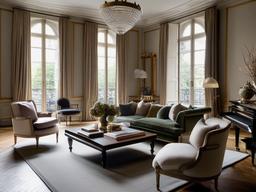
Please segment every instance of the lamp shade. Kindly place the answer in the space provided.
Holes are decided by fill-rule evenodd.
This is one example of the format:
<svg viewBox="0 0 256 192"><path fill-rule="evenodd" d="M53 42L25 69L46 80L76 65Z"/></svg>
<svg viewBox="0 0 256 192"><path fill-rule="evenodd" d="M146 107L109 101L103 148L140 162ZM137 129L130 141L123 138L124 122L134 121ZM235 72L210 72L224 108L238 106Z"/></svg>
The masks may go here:
<svg viewBox="0 0 256 192"><path fill-rule="evenodd" d="M219 88L219 84L218 84L217 80L212 77L208 77L204 80L203 84L203 88Z"/></svg>
<svg viewBox="0 0 256 192"><path fill-rule="evenodd" d="M147 72L141 69L136 69L135 68L134 73L135 78L144 79L148 78L147 77Z"/></svg>

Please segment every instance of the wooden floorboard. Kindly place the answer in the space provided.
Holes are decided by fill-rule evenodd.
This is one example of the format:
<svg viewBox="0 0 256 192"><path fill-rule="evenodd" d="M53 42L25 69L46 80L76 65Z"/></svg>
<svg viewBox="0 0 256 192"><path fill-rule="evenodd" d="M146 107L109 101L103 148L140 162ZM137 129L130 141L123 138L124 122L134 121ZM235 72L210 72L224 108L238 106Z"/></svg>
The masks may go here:
<svg viewBox="0 0 256 192"><path fill-rule="evenodd" d="M7 192L26 191L45 192L49 192L49 190L46 186L22 158L18 154L13 151L13 137L12 128L11 127L7 128L0 128L0 191ZM252 166L250 157L233 166L223 170L221 175L219 179L219 191L243 192L247 192L256 191L256 167ZM178 190L178 191L187 192L189 191L194 192L214 191L214 181L203 182L194 184L190 184ZM231 130L229 136L227 144L227 149L234 149L235 138L233 130ZM244 142L240 142L240 147L242 152L246 152ZM241 132L241 138L249 135L244 132ZM19 138L18 142L25 139ZM77 124L73 124L74 128ZM63 125L61 129L65 129Z"/></svg>

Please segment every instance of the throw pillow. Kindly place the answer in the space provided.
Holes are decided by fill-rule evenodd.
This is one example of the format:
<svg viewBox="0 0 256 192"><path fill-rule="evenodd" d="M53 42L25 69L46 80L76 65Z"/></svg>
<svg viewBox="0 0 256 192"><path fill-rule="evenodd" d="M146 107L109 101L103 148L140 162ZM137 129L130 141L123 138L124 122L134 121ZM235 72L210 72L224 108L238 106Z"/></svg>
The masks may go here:
<svg viewBox="0 0 256 192"><path fill-rule="evenodd" d="M147 114L147 117L156 117L158 112L162 107L162 105L155 104L151 104L151 106Z"/></svg>
<svg viewBox="0 0 256 192"><path fill-rule="evenodd" d="M134 113L133 104L131 103L127 103L129 104L119 104L120 115L123 116L127 116L134 115Z"/></svg>
<svg viewBox="0 0 256 192"><path fill-rule="evenodd" d="M133 102L130 102L131 105L132 115L135 115L137 107L137 103L132 101Z"/></svg>
<svg viewBox="0 0 256 192"><path fill-rule="evenodd" d="M158 111L157 116L158 119L167 119L170 117L168 117L170 109L172 108L172 105L166 105L168 106L164 106Z"/></svg>
<svg viewBox="0 0 256 192"><path fill-rule="evenodd" d="M29 102L20 102L18 103L20 114L21 117L30 118L31 118L32 122L36 121L38 118L36 110L33 103L31 101Z"/></svg>
<svg viewBox="0 0 256 192"><path fill-rule="evenodd" d="M219 126L218 124L212 125L207 125L204 120L203 118L199 120L193 129L190 136L189 141L193 146L197 148L201 147L204 143L204 140L207 133L215 129L219 128Z"/></svg>
<svg viewBox="0 0 256 192"><path fill-rule="evenodd" d="M179 112L184 110L188 109L188 108L180 104L177 104L173 105L173 106L169 112L169 119L173 120L174 121L175 121L177 116Z"/></svg>
<svg viewBox="0 0 256 192"><path fill-rule="evenodd" d="M136 115L145 116L146 116L151 105L150 103L145 103L143 100L139 102L137 106L136 113Z"/></svg>

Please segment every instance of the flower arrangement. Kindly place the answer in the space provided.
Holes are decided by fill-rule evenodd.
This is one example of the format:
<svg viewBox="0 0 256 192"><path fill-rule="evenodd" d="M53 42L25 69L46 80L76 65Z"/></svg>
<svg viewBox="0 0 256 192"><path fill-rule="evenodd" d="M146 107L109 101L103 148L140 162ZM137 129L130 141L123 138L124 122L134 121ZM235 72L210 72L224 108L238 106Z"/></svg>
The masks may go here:
<svg viewBox="0 0 256 192"><path fill-rule="evenodd" d="M114 116L118 114L118 110L116 106L112 105L104 104L106 103L96 102L92 108L90 110L90 114L95 117L98 117L101 124L101 129L105 129L107 127L108 121L112 122L114 118Z"/></svg>

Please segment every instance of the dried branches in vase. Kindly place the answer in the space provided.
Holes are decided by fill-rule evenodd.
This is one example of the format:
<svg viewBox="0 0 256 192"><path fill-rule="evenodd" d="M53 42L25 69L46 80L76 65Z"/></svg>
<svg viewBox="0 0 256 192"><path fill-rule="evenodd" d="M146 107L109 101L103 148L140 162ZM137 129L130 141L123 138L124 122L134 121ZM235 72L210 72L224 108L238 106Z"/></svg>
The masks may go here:
<svg viewBox="0 0 256 192"><path fill-rule="evenodd" d="M244 61L246 68L247 71L250 78L252 82L254 92L256 93L256 48L252 48L250 51L247 47L247 55L245 56L243 56Z"/></svg>

